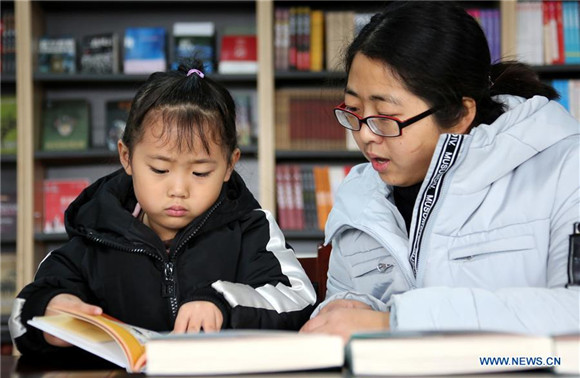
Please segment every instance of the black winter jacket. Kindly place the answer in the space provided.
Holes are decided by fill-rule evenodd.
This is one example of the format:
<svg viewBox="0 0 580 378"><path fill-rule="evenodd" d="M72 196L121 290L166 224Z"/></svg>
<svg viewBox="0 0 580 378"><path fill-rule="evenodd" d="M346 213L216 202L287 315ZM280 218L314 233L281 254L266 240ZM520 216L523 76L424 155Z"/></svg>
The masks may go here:
<svg viewBox="0 0 580 378"><path fill-rule="evenodd" d="M16 298L10 324L12 337L21 353L45 352L55 348L45 342L41 332L26 324L34 316L43 315L49 300L59 293L74 294L86 302L100 306L105 313L131 324L157 331L172 331L178 308L184 303L198 300L211 301L222 311L224 318L223 328L248 328L299 329L312 312L317 295L271 214L261 208L236 172L224 186L215 204L178 233L170 246L168 254L161 238L131 214L137 203L130 177L120 170L98 180L83 192L65 212L65 223L70 240L60 248L53 251L42 262L33 282L26 286Z"/></svg>

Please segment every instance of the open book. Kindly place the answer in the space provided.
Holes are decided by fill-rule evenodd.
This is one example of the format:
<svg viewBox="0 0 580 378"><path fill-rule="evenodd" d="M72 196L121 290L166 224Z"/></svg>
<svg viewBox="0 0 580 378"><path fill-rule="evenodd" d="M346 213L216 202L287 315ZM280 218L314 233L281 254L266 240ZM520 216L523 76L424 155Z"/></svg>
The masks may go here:
<svg viewBox="0 0 580 378"><path fill-rule="evenodd" d="M54 309L60 313L56 315L35 317L27 322L33 326L111 362L125 368L129 372L138 372L143 371L146 362L145 351L145 343L150 337L161 334L124 323L107 315L89 315L84 313L63 309Z"/></svg>
<svg viewBox="0 0 580 378"><path fill-rule="evenodd" d="M129 372L142 372L159 375L201 375L276 372L333 368L341 368L344 363L344 348L342 339L337 336L314 334L303 334L292 331L262 330L226 330L216 333L182 334L162 334L123 323L106 315L94 316L67 310L59 309L59 315L33 317L29 324L122 367Z"/></svg>
<svg viewBox="0 0 580 378"><path fill-rule="evenodd" d="M386 376L431 375L475 374L536 369L550 369L559 374L580 374L580 335L568 335L555 337L475 331L429 331L425 332L387 332L361 333L353 335L347 346L346 359L354 375L379 375Z"/></svg>

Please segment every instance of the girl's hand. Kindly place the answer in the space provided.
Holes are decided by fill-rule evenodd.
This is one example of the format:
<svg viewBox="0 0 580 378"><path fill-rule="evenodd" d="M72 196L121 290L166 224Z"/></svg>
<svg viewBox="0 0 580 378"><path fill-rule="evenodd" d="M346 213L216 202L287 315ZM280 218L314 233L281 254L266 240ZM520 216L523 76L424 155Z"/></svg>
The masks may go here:
<svg viewBox="0 0 580 378"><path fill-rule="evenodd" d="M311 319L301 328L300 332L309 333L327 333L341 336L345 344L348 341L352 333L363 331L384 331L389 329L389 317L391 313L359 308L349 308L339 307L322 313L322 311L315 317Z"/></svg>
<svg viewBox="0 0 580 378"><path fill-rule="evenodd" d="M178 312L173 332L177 334L184 333L197 333L202 329L206 332L215 332L221 329L223 322L223 314L216 305L208 301L193 301L182 305Z"/></svg>
<svg viewBox="0 0 580 378"><path fill-rule="evenodd" d="M57 307L65 309L70 309L92 315L98 315L102 314L102 309L97 306L88 304L84 302L76 296L69 294L58 294L49 301L44 315L56 315L59 313L53 310L52 307ZM71 344L61 339L44 332L44 338L49 344L60 347L66 347L71 346Z"/></svg>
<svg viewBox="0 0 580 378"><path fill-rule="evenodd" d="M334 300L330 302L325 306L321 309L319 313L322 314L339 308L364 309L371 310L372 308L368 305L362 302L356 300L342 299L337 299L339 300Z"/></svg>

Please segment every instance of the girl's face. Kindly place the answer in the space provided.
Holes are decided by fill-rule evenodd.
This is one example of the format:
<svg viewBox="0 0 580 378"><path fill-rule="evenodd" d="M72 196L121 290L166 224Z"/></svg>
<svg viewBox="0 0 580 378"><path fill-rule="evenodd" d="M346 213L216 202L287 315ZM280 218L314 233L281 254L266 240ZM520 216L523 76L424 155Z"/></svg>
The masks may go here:
<svg viewBox="0 0 580 378"><path fill-rule="evenodd" d="M195 141L193 151L188 150L186 144L181 151L177 148L179 141L174 138L168 141L164 138L160 138L162 127L161 122L151 122L144 125L145 131L142 140L135 145L131 160L127 148L120 140L119 149L121 161L127 173L132 176L136 197L145 213L144 223L154 230L162 240L169 240L175 237L176 233L212 206L219 196L223 182L228 181L241 152L236 148L229 161L225 158L222 147L214 142L210 143L209 153L206 152L199 140Z"/></svg>
<svg viewBox="0 0 580 378"><path fill-rule="evenodd" d="M439 137L443 132L434 121L433 114L402 129L402 135L395 137L385 137L374 134L367 125L363 124L360 131L353 131L354 138L359 148L370 162L385 183L395 186L409 186L420 182L425 178L428 167ZM353 60L349 74L345 95L345 104L347 109L352 111L362 118L374 115L385 115L395 117L403 121L415 116L429 109L429 105L406 89L401 82L399 78L393 75L388 67L381 61L371 59L359 53Z"/></svg>

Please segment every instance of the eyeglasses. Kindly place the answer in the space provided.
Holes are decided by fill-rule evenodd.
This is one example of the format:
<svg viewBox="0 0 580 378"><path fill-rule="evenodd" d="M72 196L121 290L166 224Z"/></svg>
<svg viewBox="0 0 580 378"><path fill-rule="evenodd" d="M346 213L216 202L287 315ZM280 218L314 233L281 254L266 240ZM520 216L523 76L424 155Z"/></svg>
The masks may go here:
<svg viewBox="0 0 580 378"><path fill-rule="evenodd" d="M334 108L334 114L340 125L352 131L360 131L363 123L366 123L372 132L377 135L387 137L393 137L400 136L403 128L408 126L430 115L439 110L439 107L433 107L418 115L402 121L394 117L379 115L371 116L364 118L359 117L357 114L345 109L345 102Z"/></svg>

